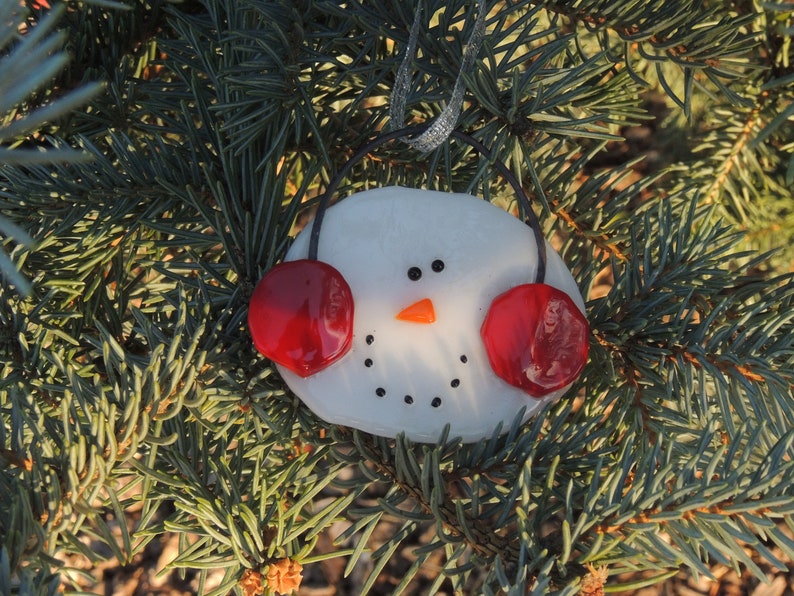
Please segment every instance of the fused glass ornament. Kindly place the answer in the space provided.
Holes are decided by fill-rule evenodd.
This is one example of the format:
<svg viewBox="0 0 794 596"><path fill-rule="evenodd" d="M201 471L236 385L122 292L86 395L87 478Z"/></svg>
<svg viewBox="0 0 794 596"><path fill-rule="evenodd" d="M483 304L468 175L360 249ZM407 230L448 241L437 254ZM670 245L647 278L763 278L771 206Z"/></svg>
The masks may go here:
<svg viewBox="0 0 794 596"><path fill-rule="evenodd" d="M491 435L499 423L505 432L522 407L527 418L564 393L580 373L587 359L588 332L583 300L569 270L553 249L523 222L490 203L470 195L391 187L353 194L323 212L322 237L310 226L298 235L282 263L269 272L255 292L249 317L256 347L274 361L287 384L315 414L330 423L353 427L389 438L401 433L416 441L435 442L449 423L451 436L471 442ZM327 292L306 264L324 264L343 280ZM333 297L328 309L316 301L325 293ZM278 268L296 267L279 281ZM549 318L559 316L554 332ZM299 330L293 337L290 325Z"/></svg>

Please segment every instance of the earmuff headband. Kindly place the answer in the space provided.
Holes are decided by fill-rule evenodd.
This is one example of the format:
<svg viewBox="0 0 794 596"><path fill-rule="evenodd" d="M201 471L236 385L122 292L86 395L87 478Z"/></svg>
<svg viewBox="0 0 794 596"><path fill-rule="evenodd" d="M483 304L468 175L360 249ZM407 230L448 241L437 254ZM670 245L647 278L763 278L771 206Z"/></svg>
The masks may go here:
<svg viewBox="0 0 794 596"><path fill-rule="evenodd" d="M375 149L390 141L408 136L415 136L427 129L427 125L412 126L381 134L365 144L350 158L342 166L328 185L320 199L311 231L308 255L308 260L318 260L319 239L323 220L331 198L341 182L347 175L355 164ZM538 264L534 283L540 284L544 283L546 268L546 245L537 216L532 209L530 201L519 182L505 164L494 157L493 152L479 141L467 134L453 129L449 136L467 144L493 163L496 169L511 186L525 214L525 222L532 230L536 243Z"/></svg>

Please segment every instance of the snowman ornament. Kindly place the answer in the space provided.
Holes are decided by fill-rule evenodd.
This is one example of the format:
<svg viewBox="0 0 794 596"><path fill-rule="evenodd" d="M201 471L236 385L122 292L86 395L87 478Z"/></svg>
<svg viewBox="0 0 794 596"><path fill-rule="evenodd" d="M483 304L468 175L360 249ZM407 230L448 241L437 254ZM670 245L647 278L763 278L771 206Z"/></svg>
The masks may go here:
<svg viewBox="0 0 794 596"><path fill-rule="evenodd" d="M523 407L526 419L568 390L586 364L589 332L583 300L573 277L557 253L527 225L488 201L469 195L396 187L388 187L360 192L343 199L323 213L322 234L310 225L296 237L283 262L273 267L257 286L249 308L249 324L256 348L275 364L286 383L315 414L329 423L352 427L380 436L393 437L400 433L417 442L436 442L449 424L449 435L470 443L492 435L499 424L505 433Z"/></svg>

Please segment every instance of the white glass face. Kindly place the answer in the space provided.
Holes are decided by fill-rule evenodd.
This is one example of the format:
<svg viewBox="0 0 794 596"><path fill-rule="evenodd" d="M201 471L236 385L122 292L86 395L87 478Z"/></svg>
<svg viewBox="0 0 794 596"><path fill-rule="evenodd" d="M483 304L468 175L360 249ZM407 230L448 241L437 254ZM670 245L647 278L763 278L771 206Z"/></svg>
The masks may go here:
<svg viewBox="0 0 794 596"><path fill-rule="evenodd" d="M515 217L488 202L469 195L391 187L356 193L328 209L320 237L318 258L339 270L352 290L355 310L352 347L346 355L319 373L303 378L279 366L286 383L318 416L331 423L353 427L388 438L402 432L415 441L436 442L446 423L451 425L450 437L460 437L468 443L489 436L500 422L505 432L521 408L527 407L527 418L549 401L557 399L567 387L537 399L499 379L491 369L479 331L493 298L518 285L534 282L537 264L537 251L531 229ZM584 313L584 303L570 272L548 243L546 283L567 292ZM307 258L311 223L297 238L286 256L287 261Z"/></svg>

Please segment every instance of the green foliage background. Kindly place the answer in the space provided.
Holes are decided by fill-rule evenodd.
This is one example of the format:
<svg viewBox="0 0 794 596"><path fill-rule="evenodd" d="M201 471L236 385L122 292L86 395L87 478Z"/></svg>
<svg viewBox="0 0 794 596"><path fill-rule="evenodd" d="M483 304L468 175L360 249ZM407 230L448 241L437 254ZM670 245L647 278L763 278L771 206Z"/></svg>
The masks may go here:
<svg viewBox="0 0 794 596"><path fill-rule="evenodd" d="M309 566L326 556L344 556L353 570L378 524L399 519L400 530L372 553L366 590L415 533L435 528L394 591L410 591L421 564L441 552L443 565L429 592L573 594L606 569L608 589L618 589L623 572L649 570L646 581L660 581L684 566L707 577L714 561L761 572L744 551L745 545L780 567L773 546L794 559L794 456L792 225L794 70L790 61L794 11L789 3L676 0L501 0L489 2L488 30L458 127L486 143L522 179L546 230L581 284L592 328L591 361L569 396L522 427L471 446L450 439L434 446L387 440L323 424L306 409L253 347L245 324L248 299L257 280L284 255L296 225L309 216L318 192L354 149L387 124L388 99L417 2L228 0L67 3L48 10L4 0L0 2L0 271L0 593L54 593L60 584L58 552L79 552L96 560L81 538L104 541L122 564L166 530L183 536L173 568L227 570L217 595L238 589L245 569L261 571L285 556ZM510 193L477 156L453 143L422 159L399 144L360 165L339 193L393 183L476 192L510 208ZM421 38L407 120L419 123L435 116L451 91L474 12L471 1L425 0L429 28ZM352 521L337 542L359 545L331 553L316 552L317 537L338 518ZM645 159L621 135L642 125L652 129L656 154ZM133 505L143 506L139 526L116 540L109 525ZM371 507L360 498L380 494Z"/></svg>

